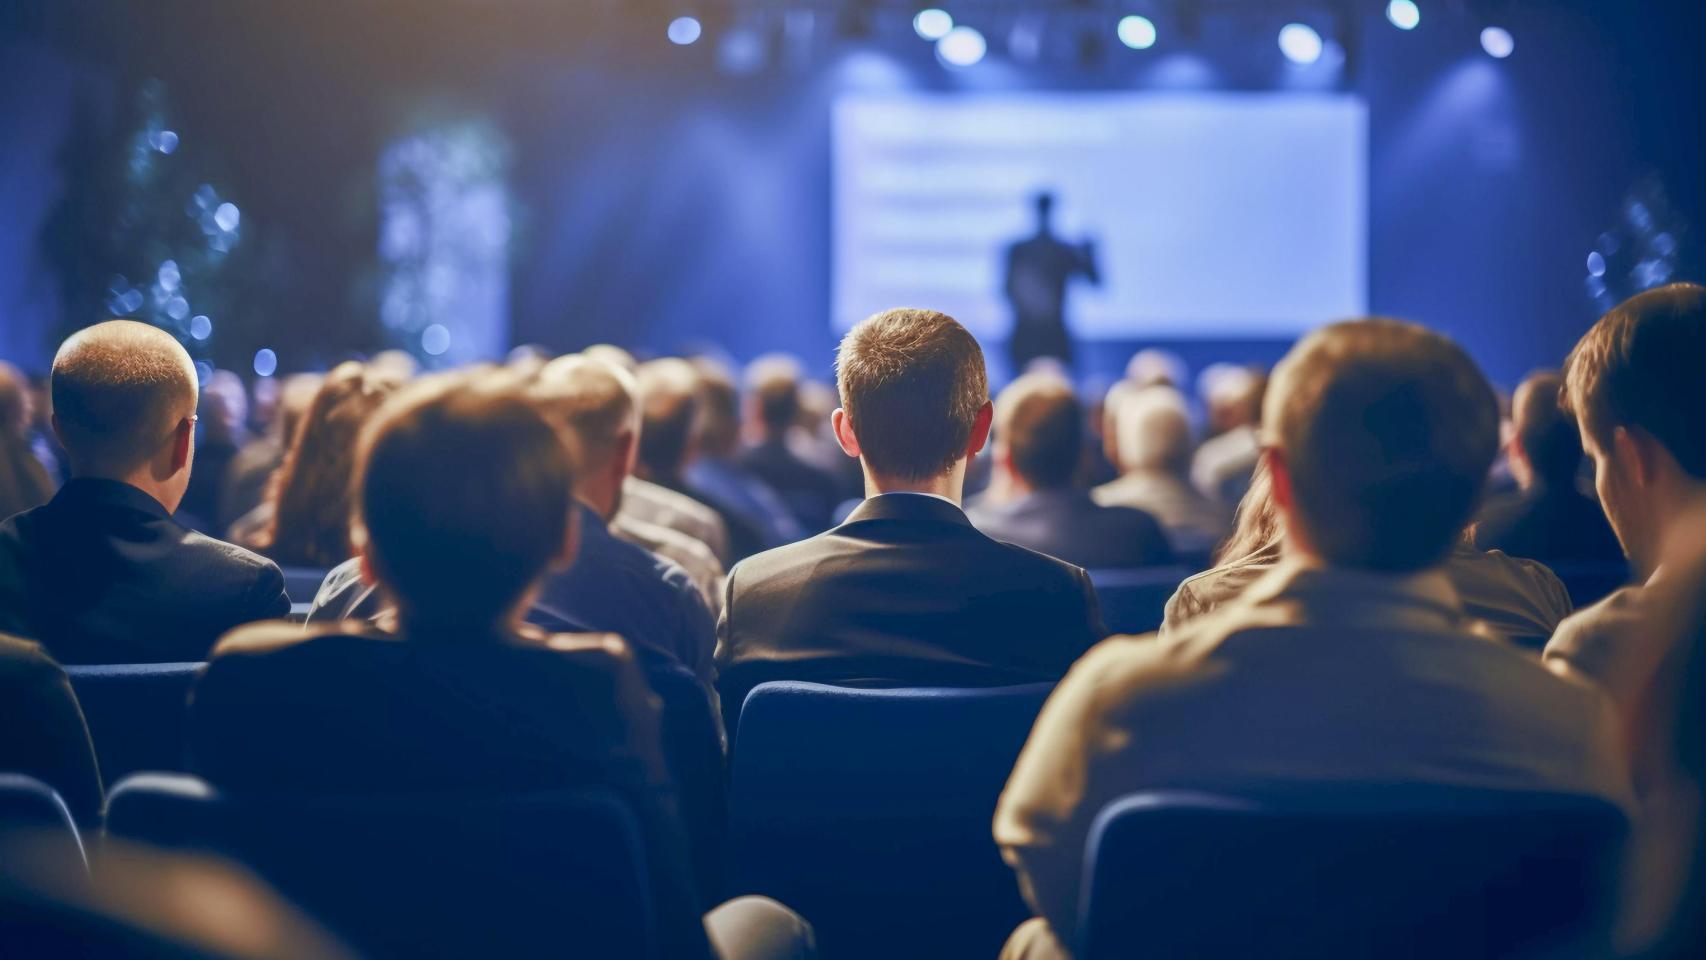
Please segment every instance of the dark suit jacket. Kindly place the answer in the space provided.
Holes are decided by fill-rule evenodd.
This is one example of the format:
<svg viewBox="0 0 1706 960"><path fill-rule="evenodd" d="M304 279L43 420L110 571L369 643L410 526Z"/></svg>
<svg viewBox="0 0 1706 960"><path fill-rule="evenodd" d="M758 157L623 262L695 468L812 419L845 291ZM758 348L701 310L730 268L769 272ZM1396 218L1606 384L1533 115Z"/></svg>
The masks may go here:
<svg viewBox="0 0 1706 960"><path fill-rule="evenodd" d="M557 634L542 638L403 637L346 623L307 631L286 622L243 627L222 640L192 693L188 723L192 771L218 786L234 790L342 793L461 791L531 791L595 785L614 788L632 801L646 831L655 891L672 905L669 915L698 915L703 909L692 886L688 849L660 744L660 707L627 644L609 634ZM698 955L703 947L667 955Z"/></svg>
<svg viewBox="0 0 1706 960"><path fill-rule="evenodd" d="M1058 679L1076 658L1105 635L1092 586L1083 569L980 534L957 506L940 498L913 494L890 494L868 499L841 525L816 537L760 554L738 565L728 576L717 654L724 711L732 716L752 686L775 678L847 683L866 680L949 685L996 685Z"/></svg>
<svg viewBox="0 0 1706 960"><path fill-rule="evenodd" d="M975 525L989 536L1049 555L1090 570L1123 569L1171 563L1173 557L1164 531L1150 514L1131 507L1107 507L1096 504L1087 492L1069 489L1037 491L1012 502L1000 504L975 504L966 511Z"/></svg>
<svg viewBox="0 0 1706 960"><path fill-rule="evenodd" d="M841 501L838 481L834 476L799 457L782 440L767 440L745 451L740 458L741 465L764 481L780 495L802 527L809 533L821 532L831 526L834 509Z"/></svg>
<svg viewBox="0 0 1706 960"><path fill-rule="evenodd" d="M33 776L57 790L81 826L91 830L98 823L103 803L103 792L90 734L65 672L37 643L0 634L0 770Z"/></svg>
<svg viewBox="0 0 1706 960"><path fill-rule="evenodd" d="M1489 505L1475 531L1475 544L1483 550L1500 550L1510 555L1535 560L1549 565L1579 563L1621 563L1624 559L1620 544L1599 504L1575 490L1536 486L1516 497Z"/></svg>
<svg viewBox="0 0 1706 960"><path fill-rule="evenodd" d="M0 630L36 639L62 664L203 661L219 636L232 627L256 620L282 617L290 613L281 572L273 563L246 550L196 533L174 522L160 503L134 486L111 480L85 478L69 480L51 502L0 524Z"/></svg>

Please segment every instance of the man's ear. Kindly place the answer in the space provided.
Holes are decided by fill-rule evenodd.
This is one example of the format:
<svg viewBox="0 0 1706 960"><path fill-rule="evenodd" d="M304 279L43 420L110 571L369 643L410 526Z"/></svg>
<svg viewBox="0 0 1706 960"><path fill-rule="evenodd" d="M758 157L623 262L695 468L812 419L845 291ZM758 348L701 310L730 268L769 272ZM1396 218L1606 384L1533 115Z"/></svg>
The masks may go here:
<svg viewBox="0 0 1706 960"><path fill-rule="evenodd" d="M190 460L193 441L194 423L192 418L187 417L179 421L172 438L170 467L173 475L186 467Z"/></svg>
<svg viewBox="0 0 1706 960"><path fill-rule="evenodd" d="M861 450L850 419L844 409L838 407L831 415L832 428L838 443L840 447L847 456L858 459L861 455Z"/></svg>
<svg viewBox="0 0 1706 960"><path fill-rule="evenodd" d="M376 572L376 566L371 544L364 532L355 538L359 543L357 553L359 560L358 566L361 581L364 585L371 586L377 585L378 579Z"/></svg>
<svg viewBox="0 0 1706 960"><path fill-rule="evenodd" d="M1611 441L1613 462L1621 464L1636 489L1647 489L1652 483L1656 474L1656 441L1643 431L1633 431L1624 426L1616 426L1613 431Z"/></svg>
<svg viewBox="0 0 1706 960"><path fill-rule="evenodd" d="M633 473L637 458L637 431L627 430L617 436L611 458L612 469L620 472L615 478L618 482Z"/></svg>
<svg viewBox="0 0 1706 960"><path fill-rule="evenodd" d="M967 459L974 456L983 450L988 440L992 424L993 410L993 403L986 400L976 415L968 441L966 452Z"/></svg>

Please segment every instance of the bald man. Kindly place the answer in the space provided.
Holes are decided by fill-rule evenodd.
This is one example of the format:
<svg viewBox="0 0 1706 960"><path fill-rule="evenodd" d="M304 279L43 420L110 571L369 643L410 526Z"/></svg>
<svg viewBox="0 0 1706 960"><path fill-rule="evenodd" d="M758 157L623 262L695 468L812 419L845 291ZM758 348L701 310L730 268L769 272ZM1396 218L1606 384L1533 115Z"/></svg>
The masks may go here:
<svg viewBox="0 0 1706 960"><path fill-rule="evenodd" d="M279 568L263 557L187 529L172 520L188 486L193 458L198 385L192 361L178 342L159 328L131 321L109 321L76 333L61 346L50 373L54 430L70 458L72 478L49 503L0 523L0 630L32 638L63 664L202 661L222 633L245 622L286 616L290 610Z"/></svg>

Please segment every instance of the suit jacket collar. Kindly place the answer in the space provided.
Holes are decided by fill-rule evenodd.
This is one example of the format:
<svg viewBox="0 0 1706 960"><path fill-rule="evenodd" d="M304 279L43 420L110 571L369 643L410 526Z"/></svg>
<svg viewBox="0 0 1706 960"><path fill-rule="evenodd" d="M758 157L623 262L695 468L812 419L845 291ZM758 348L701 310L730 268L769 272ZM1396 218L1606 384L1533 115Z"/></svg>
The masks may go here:
<svg viewBox="0 0 1706 960"><path fill-rule="evenodd" d="M846 524L879 520L890 520L936 522L970 527L971 523L961 508L946 499L926 494L890 493L867 498L847 517Z"/></svg>
<svg viewBox="0 0 1706 960"><path fill-rule="evenodd" d="M1372 620L1393 626L1424 625L1461 631L1465 619L1458 593L1441 566L1406 574L1390 574L1312 564L1296 558L1284 558L1243 592L1240 605L1257 607L1276 603L1293 605L1312 622L1354 622Z"/></svg>
<svg viewBox="0 0 1706 960"><path fill-rule="evenodd" d="M51 501L61 509L81 510L90 507L119 509L141 514L151 519L170 519L170 514L162 504L149 494L138 488L122 481L91 477L81 477L69 479Z"/></svg>

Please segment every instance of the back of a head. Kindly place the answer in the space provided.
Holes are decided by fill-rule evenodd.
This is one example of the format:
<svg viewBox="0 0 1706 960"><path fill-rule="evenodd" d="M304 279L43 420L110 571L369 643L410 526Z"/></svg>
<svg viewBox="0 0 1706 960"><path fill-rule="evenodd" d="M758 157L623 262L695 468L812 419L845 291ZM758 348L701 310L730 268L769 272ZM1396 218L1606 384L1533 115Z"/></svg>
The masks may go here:
<svg viewBox="0 0 1706 960"><path fill-rule="evenodd" d="M1537 478L1555 488L1566 489L1573 485L1583 457L1579 432L1573 415L1561 406L1562 376L1554 370L1531 374L1518 387L1513 397L1512 408L1515 440Z"/></svg>
<svg viewBox="0 0 1706 960"><path fill-rule="evenodd" d="M1498 446L1499 407L1491 386L1467 354L1450 339L1410 323L1376 318L1330 324L1299 341L1275 370L1269 392L1266 428L1269 443L1280 451L1290 478L1296 517L1322 560L1338 566L1398 572L1428 568L1443 558L1476 508Z"/></svg>
<svg viewBox="0 0 1706 960"><path fill-rule="evenodd" d="M86 328L67 339L56 355L51 374L52 403L60 437L78 474L122 477L136 470L158 453L180 421L194 414L198 396L197 376L191 359L180 343L163 330L137 321L113 320Z"/></svg>
<svg viewBox="0 0 1706 960"><path fill-rule="evenodd" d="M1698 481L1706 481L1706 383L1701 373L1706 356L1706 286L1677 283L1639 294L1610 311L1587 332L1571 353L1565 368L1565 396L1589 436L1601 447L1609 447L1613 431L1618 427L1641 429L1664 446L1688 475Z"/></svg>
<svg viewBox="0 0 1706 960"><path fill-rule="evenodd" d="M631 375L636 373L639 365L633 354L621 347L610 344L593 344L580 352L583 356L602 361L620 369Z"/></svg>
<svg viewBox="0 0 1706 960"><path fill-rule="evenodd" d="M273 523L263 539L264 549L281 564L314 567L330 567L350 557L349 526L355 447L362 428L401 384L394 376L350 360L337 366L323 378L297 429L291 445L273 479L271 495L275 505Z"/></svg>
<svg viewBox="0 0 1706 960"><path fill-rule="evenodd" d="M1193 448L1192 427L1184 398L1176 389L1162 384L1137 389L1121 396L1115 416L1119 465L1123 471L1156 471L1181 476L1188 474Z"/></svg>
<svg viewBox="0 0 1706 960"><path fill-rule="evenodd" d="M1070 485L1081 455L1084 429L1083 410L1069 382L1041 373L1018 378L1002 390L995 402L994 433L1008 451L1013 470L1028 484L1038 489L1058 489Z"/></svg>
<svg viewBox="0 0 1706 960"><path fill-rule="evenodd" d="M698 357L691 361L696 373L699 412L698 435L701 446L707 454L718 456L731 456L739 450L741 437L739 389L728 366L721 361L710 357Z"/></svg>
<svg viewBox="0 0 1706 960"><path fill-rule="evenodd" d="M514 376L491 374L438 378L408 388L387 404L363 433L358 455L357 507L360 524L377 577L396 602L406 631L425 627L436 632L479 632L497 625L564 549L571 523L574 473L566 440Z"/></svg>
<svg viewBox="0 0 1706 960"><path fill-rule="evenodd" d="M842 338L837 357L837 381L840 397L867 466L876 473L905 480L919 480L942 475L964 456L981 409L989 400L983 353L972 334L950 316L930 310L902 308L881 312L859 323Z"/></svg>
<svg viewBox="0 0 1706 960"><path fill-rule="evenodd" d="M0 436L21 438L26 436L32 422L32 402L29 382L17 368L0 360Z"/></svg>
<svg viewBox="0 0 1706 960"><path fill-rule="evenodd" d="M800 386L802 374L799 364L791 356L771 355L756 360L746 368L746 381L759 421L767 435L773 437L783 435L798 422L801 410Z"/></svg>
<svg viewBox="0 0 1706 960"><path fill-rule="evenodd" d="M688 361L677 358L663 358L642 364L635 375L642 420L639 461L653 476L668 477L676 475L685 464L694 436L699 415L698 374Z"/></svg>
<svg viewBox="0 0 1706 960"><path fill-rule="evenodd" d="M622 437L632 435L638 428L634 378L625 370L584 354L559 357L542 368L530 391L549 415L563 426L573 438L581 473L590 473L607 466Z"/></svg>

